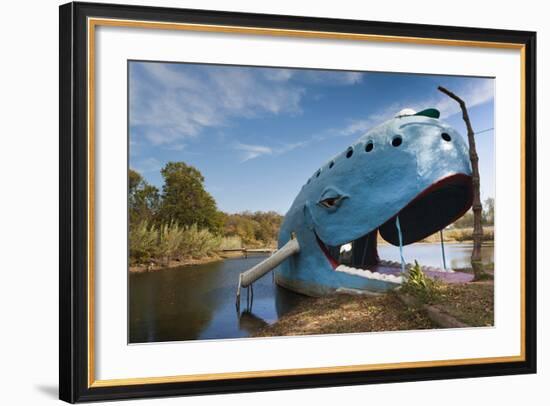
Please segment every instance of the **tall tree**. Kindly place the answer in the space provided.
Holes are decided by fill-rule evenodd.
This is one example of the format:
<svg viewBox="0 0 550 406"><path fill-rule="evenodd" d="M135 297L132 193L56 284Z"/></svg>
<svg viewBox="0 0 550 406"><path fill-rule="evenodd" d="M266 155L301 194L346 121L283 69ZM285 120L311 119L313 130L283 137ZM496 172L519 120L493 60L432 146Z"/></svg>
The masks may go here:
<svg viewBox="0 0 550 406"><path fill-rule="evenodd" d="M204 188L204 178L199 170L182 162L169 162L161 171L164 181L162 196L162 201L159 213L162 221L167 223L172 221L176 222L181 226L190 226L195 223L199 228L206 228L215 233L219 233L222 228L222 214L218 212L215 200Z"/></svg>
<svg viewBox="0 0 550 406"><path fill-rule="evenodd" d="M154 222L159 207L160 199L159 190L155 187L147 183L139 173L133 169L129 169L128 188L128 194L129 216L130 225L135 225L140 222L145 221L149 223Z"/></svg>
<svg viewBox="0 0 550 406"><path fill-rule="evenodd" d="M478 163L479 160L476 148L475 137L464 100L449 90L439 85L438 90L442 92L457 102L462 110L462 116L466 126L469 146L469 153L472 169L472 176L473 198L472 210L474 215L474 220L473 241L474 245L471 258L471 262L475 280L482 279L485 275L481 255L481 245L483 237L482 218L482 207L480 199L480 179Z"/></svg>

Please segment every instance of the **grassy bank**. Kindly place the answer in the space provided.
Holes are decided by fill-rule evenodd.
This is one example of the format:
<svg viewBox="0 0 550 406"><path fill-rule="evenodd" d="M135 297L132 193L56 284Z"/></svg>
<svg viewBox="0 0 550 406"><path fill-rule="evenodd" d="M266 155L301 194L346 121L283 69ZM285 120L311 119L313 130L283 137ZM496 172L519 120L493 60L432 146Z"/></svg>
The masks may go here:
<svg viewBox="0 0 550 406"><path fill-rule="evenodd" d="M454 243L473 242L473 227L467 227L465 228L452 228L444 231L443 234L444 242L449 243ZM484 243L492 243L494 240L494 226L484 226L483 231L484 235L483 240ZM420 243L440 243L440 237L439 232L426 237L418 242ZM380 237L379 243L384 244L389 244Z"/></svg>
<svg viewBox="0 0 550 406"><path fill-rule="evenodd" d="M466 228L454 228L443 231L444 241L447 242L458 242L456 243L465 242L469 242L473 241L473 227L468 227ZM494 241L494 226L484 226L483 231L483 241ZM438 232L422 240L421 242L429 243L433 243L440 242L440 237Z"/></svg>
<svg viewBox="0 0 550 406"><path fill-rule="evenodd" d="M149 272L170 268L185 267L187 266L200 265L220 261L225 259L241 257L244 255L240 252L216 252L200 258L191 258L173 259L168 262L152 261L147 264L136 264L130 265L129 270L132 273Z"/></svg>
<svg viewBox="0 0 550 406"><path fill-rule="evenodd" d="M307 299L296 308L273 324L258 331L255 335L259 337L349 333L387 331L430 329L439 328L421 310L404 304L399 299L396 292L376 296L361 296L340 294L324 297ZM493 325L493 285L491 281L464 284L448 285L442 286L442 293L433 304L457 319L471 326L488 326Z"/></svg>
<svg viewBox="0 0 550 406"><path fill-rule="evenodd" d="M224 259L224 258L218 255L212 255L196 259L195 258L177 259L171 260L168 262L158 262L152 261L147 264L134 264L129 267L129 271L133 273L157 271L162 269L204 264L218 261Z"/></svg>

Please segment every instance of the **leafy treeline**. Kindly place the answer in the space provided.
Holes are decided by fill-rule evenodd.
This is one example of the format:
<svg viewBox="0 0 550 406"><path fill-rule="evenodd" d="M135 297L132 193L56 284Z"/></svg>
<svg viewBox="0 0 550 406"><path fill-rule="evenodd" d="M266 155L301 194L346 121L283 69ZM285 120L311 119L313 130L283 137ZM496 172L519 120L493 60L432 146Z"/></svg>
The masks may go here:
<svg viewBox="0 0 550 406"><path fill-rule="evenodd" d="M272 211L266 212L253 212L245 211L245 212L234 214L223 214L224 236L236 236L240 238L244 246L248 247L267 246L275 246L279 230L283 217L277 213Z"/></svg>
<svg viewBox="0 0 550 406"><path fill-rule="evenodd" d="M484 201L483 206L482 217L481 221L484 226L494 226L494 198L488 198ZM466 228L473 227L474 221L474 217L473 212L471 209L466 213L459 219L452 224L452 228Z"/></svg>
<svg viewBox="0 0 550 406"><path fill-rule="evenodd" d="M205 189L203 175L195 168L182 162L169 162L161 171L164 183L161 191L153 185L148 184L140 174L134 170L129 170L129 228L130 260L132 264L148 263L152 261L166 265L173 259L201 258L212 254L216 250L224 248L271 246L275 245L282 216L274 212L245 212L237 214L227 214L218 210L215 200Z"/></svg>

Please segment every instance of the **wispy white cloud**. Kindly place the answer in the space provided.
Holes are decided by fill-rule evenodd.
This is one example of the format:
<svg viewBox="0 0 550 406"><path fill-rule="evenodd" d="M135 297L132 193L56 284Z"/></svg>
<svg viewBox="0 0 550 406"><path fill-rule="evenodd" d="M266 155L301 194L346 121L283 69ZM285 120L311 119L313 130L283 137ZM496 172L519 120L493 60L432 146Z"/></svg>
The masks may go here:
<svg viewBox="0 0 550 406"><path fill-rule="evenodd" d="M440 92L435 96L414 101L406 101L394 103L371 114L365 118L352 120L346 125L339 129L335 130L334 134L344 136L361 135L377 125L395 116L400 111L406 108L410 108L416 111L420 111L427 108L435 108L441 112L441 118L445 119L455 114L460 113L460 106L453 100ZM468 107L471 108L491 101L494 97L494 90L493 81L488 80L475 84L471 83L467 86L460 89L451 89L464 100Z"/></svg>
<svg viewBox="0 0 550 406"><path fill-rule="evenodd" d="M199 136L205 129L230 127L237 118L252 118L267 115L297 115L302 113L301 105L308 85L339 86L348 86L362 82L363 72L323 71L275 68L271 69L261 69L242 67L208 66L185 65L164 63L143 63L133 62L130 68L130 126L140 129L133 135L141 140L156 146L182 144L185 140Z"/></svg>
<svg viewBox="0 0 550 406"><path fill-rule="evenodd" d="M273 80L250 68L234 68L211 66L197 68L188 66L154 63L141 63L132 67L130 87L130 125L140 127L140 135L153 145L176 144L183 140L197 136L206 128L222 127L230 125L232 119L238 117L254 117L262 115L297 114L301 112L300 103L305 91L302 87L284 80ZM280 72L280 76L285 76L284 72Z"/></svg>
<svg viewBox="0 0 550 406"><path fill-rule="evenodd" d="M342 128L334 132L336 135L347 136L362 134L377 125L395 116L400 109L399 104L393 102L393 104L375 112L362 119L356 119L350 120L350 122Z"/></svg>
<svg viewBox="0 0 550 406"><path fill-rule="evenodd" d="M453 91L463 99L469 108L491 101L494 97L494 80L483 80L475 84L471 82L469 85L461 89L448 89ZM433 105L425 104L425 107L434 107L440 111L442 118L446 118L460 112L460 107L456 102L447 96L440 93L439 97L434 101Z"/></svg>
<svg viewBox="0 0 550 406"><path fill-rule="evenodd" d="M360 72L335 71L317 70L310 70L290 69L276 68L274 69L267 69L263 70L263 74L266 79L276 82L285 82L292 81L296 83L315 84L322 84L326 86L344 86L357 84L362 82L364 73Z"/></svg>
<svg viewBox="0 0 550 406"><path fill-rule="evenodd" d="M305 147L313 141L313 137L302 141L296 142L287 143L280 146L275 149L275 153L279 155L282 154L292 151L296 149Z"/></svg>
<svg viewBox="0 0 550 406"><path fill-rule="evenodd" d="M325 86L347 86L357 84L362 82L364 73L360 72L325 71L319 70L306 70L297 72L294 76L307 83L322 84Z"/></svg>
<svg viewBox="0 0 550 406"><path fill-rule="evenodd" d="M243 155L240 162L244 162L264 155L269 155L273 154L273 149L267 146L246 144L241 143L237 143L234 147L236 149L243 152Z"/></svg>
<svg viewBox="0 0 550 406"><path fill-rule="evenodd" d="M306 146L312 142L320 138L317 136L313 136L309 138L301 141L278 144L274 146L259 145L255 145L239 143L234 144L234 149L241 151L241 162L245 162L260 157L269 155L276 156L281 155Z"/></svg>
<svg viewBox="0 0 550 406"><path fill-rule="evenodd" d="M267 69L263 71L264 76L269 80L278 82L281 81L287 81L291 79L294 75L294 70L279 68L281 69Z"/></svg>
<svg viewBox="0 0 550 406"><path fill-rule="evenodd" d="M363 77L363 73L359 72L344 72L342 75L342 79L343 83L348 84L354 84L359 83L361 82Z"/></svg>

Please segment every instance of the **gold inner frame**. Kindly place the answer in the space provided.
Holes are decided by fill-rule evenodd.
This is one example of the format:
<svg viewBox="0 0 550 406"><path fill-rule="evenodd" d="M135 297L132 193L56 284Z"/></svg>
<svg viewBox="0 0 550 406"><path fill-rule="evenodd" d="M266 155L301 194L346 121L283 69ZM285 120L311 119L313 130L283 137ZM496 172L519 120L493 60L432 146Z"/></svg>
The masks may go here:
<svg viewBox="0 0 550 406"><path fill-rule="evenodd" d="M400 368L415 368L515 362L525 361L525 190L525 133L526 129L525 116L525 44L475 41L347 33L233 26L160 22L112 19L89 18L87 27L88 55L88 192L88 268L87 273L88 295L88 388L146 384L153 384L263 377L272 377L384 370ZM521 85L520 118L521 210L520 256L521 260L520 279L520 325L521 346L519 355L511 356L390 363L287 369L199 374L154 377L95 380L95 336L94 301L95 297L94 262L94 234L95 152L95 31L96 26L104 26L209 32L272 36L383 42L428 45L507 49L520 50L520 81Z"/></svg>

